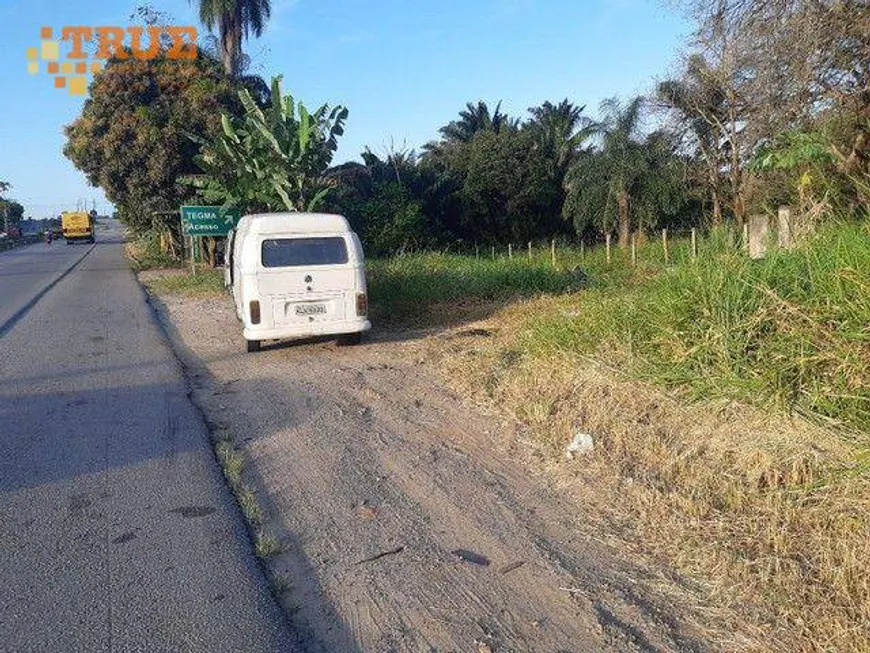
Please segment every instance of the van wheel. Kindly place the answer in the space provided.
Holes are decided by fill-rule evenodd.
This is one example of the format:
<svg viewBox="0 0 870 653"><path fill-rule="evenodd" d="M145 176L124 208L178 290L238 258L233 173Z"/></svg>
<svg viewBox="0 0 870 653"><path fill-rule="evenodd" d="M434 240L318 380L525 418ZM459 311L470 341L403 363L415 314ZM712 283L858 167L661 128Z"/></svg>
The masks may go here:
<svg viewBox="0 0 870 653"><path fill-rule="evenodd" d="M246 340L247 350L248 353L253 353L261 351L261 340Z"/></svg>
<svg viewBox="0 0 870 653"><path fill-rule="evenodd" d="M362 332L355 332L357 333L345 334L340 336L338 340L340 345L345 346L352 346L359 345L362 340Z"/></svg>

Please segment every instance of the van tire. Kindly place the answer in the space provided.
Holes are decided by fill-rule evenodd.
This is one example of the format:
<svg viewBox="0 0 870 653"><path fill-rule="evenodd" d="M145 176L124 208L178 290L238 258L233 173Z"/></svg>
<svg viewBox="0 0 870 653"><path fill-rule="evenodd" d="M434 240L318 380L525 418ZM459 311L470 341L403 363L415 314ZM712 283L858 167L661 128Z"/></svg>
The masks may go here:
<svg viewBox="0 0 870 653"><path fill-rule="evenodd" d="M255 353L261 351L261 340L246 340L247 350L248 353Z"/></svg>
<svg viewBox="0 0 870 653"><path fill-rule="evenodd" d="M355 332L357 333L345 334L341 335L338 340L339 344L343 346L352 346L359 345L362 340L362 332Z"/></svg>

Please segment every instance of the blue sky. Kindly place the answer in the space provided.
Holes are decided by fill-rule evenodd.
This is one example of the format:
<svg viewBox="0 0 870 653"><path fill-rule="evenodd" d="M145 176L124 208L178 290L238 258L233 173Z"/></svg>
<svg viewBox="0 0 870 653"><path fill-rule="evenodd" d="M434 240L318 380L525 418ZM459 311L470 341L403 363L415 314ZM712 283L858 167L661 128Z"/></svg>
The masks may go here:
<svg viewBox="0 0 870 653"><path fill-rule="evenodd" d="M602 99L615 95L623 97L648 91L656 78L667 74L691 27L665 0L340 0L273 0L273 16L263 37L245 44L252 61L251 72L267 77L283 73L285 88L312 108L324 102L345 104L350 110L348 126L335 163L356 158L365 146L381 152L390 142L415 148L436 137L438 127L453 119L467 101L485 100L492 106L501 99L503 109L515 116L546 100L557 101L567 97L594 112ZM83 101L53 88L50 75L28 75L25 62L26 47L39 45L39 27L46 25L58 30L65 25L129 25L136 0L65 2L54 0L0 0L0 28L3 92L0 102L0 179L13 183L12 193L35 218L56 214L82 200L108 211L108 203L62 155L63 127L79 114ZM176 24L198 24L191 3L155 0L151 6L169 12Z"/></svg>

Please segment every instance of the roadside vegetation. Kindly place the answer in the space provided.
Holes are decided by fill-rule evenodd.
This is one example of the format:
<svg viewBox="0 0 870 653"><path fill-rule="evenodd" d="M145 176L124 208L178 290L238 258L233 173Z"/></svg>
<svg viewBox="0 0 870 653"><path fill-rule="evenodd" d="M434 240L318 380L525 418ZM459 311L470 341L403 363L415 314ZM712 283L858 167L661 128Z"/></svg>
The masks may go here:
<svg viewBox="0 0 870 653"><path fill-rule="evenodd" d="M182 262L161 246L159 234L154 231L149 231L140 235L136 239L126 243L125 249L132 268L136 271L155 269L166 269L180 267Z"/></svg>
<svg viewBox="0 0 870 653"><path fill-rule="evenodd" d="M866 96L869 8L852 0L835 4L728 2L720 10L686 0L697 26L671 77L658 82L646 96L606 99L597 109L573 99L545 100L515 115L504 112L500 102L470 101L436 130L437 137L418 150L392 146L378 153L366 147L357 160L334 165L333 157L353 110L338 104L320 104L313 110L281 86L281 75L268 81L244 72L250 61L242 51L243 40L266 29L271 10L268 0L216 3L204 0L199 5L202 22L218 29L217 39L201 44L198 58L191 61L112 59L94 79L81 115L66 130L65 154L104 192L135 237L151 237L168 259L181 261L187 252L177 213L182 204L223 204L243 211L313 210L343 213L361 238L368 255L382 257L442 250L456 251L559 240L600 244L608 234L624 252L633 238L697 228L702 235L727 226L740 233L752 215L774 216L781 205L792 207L792 230L798 240L829 221L866 219L870 188L870 102ZM170 24L168 15L144 8L139 11L147 23ZM813 56L819 50L836 53L826 59Z"/></svg>
<svg viewBox="0 0 870 653"><path fill-rule="evenodd" d="M237 447L234 438L224 433L215 437L213 444L214 451L220 463L223 474L246 520L254 545L254 551L258 558L265 560L281 552L282 547L278 539L264 530L263 524L265 516L257 495L244 479L245 454ZM280 593L279 589L275 588L273 583L273 589Z"/></svg>
<svg viewBox="0 0 870 653"><path fill-rule="evenodd" d="M581 287L583 279L563 270L556 270L547 262L510 261L503 259L488 260L459 255L430 253L386 259L373 259L367 263L367 275L372 303L373 319L379 322L398 324L410 322L425 324L430 322L432 311L440 307L450 310L457 319L468 318L461 308L464 303L470 309L479 302L496 302L502 304L513 299L532 296L542 293L558 293Z"/></svg>
<svg viewBox="0 0 870 653"><path fill-rule="evenodd" d="M227 294L223 284L223 277L221 272L216 270L198 270L194 275L179 270L178 271L148 277L145 283L155 294L175 294L189 296L214 295L221 296Z"/></svg>
<svg viewBox="0 0 870 653"><path fill-rule="evenodd" d="M667 268L632 286L613 285L561 301L562 311L532 319L524 339L529 351L544 354L596 354L614 365L692 397L737 399L775 410L794 411L825 424L870 430L870 327L870 231L860 226L840 226L820 232L809 244L795 251L775 251L761 261L749 260L743 253L714 242L697 261Z"/></svg>
<svg viewBox="0 0 870 653"><path fill-rule="evenodd" d="M7 181L0 180L0 231L3 235L3 238L10 239L20 237L19 228L19 224L23 218L24 214L24 207L17 201L8 197L4 197L13 186Z"/></svg>
<svg viewBox="0 0 870 653"><path fill-rule="evenodd" d="M481 303L500 307L508 301L544 295L555 299L548 311L531 310L523 344L530 354L596 355L642 379L653 381L691 398L737 399L775 410L795 412L824 424L870 430L870 295L870 232L866 225L839 225L826 228L797 251L776 250L760 262L748 259L739 247L729 245L724 234L704 241L697 261L684 257L675 265L664 266L660 246L641 247L637 266L616 258L608 265L601 248L582 254L576 249L559 249L560 267L553 268L547 252L493 260L457 255L430 254L372 261L369 267L370 290L376 319L428 323L441 311L456 323L482 314Z"/></svg>

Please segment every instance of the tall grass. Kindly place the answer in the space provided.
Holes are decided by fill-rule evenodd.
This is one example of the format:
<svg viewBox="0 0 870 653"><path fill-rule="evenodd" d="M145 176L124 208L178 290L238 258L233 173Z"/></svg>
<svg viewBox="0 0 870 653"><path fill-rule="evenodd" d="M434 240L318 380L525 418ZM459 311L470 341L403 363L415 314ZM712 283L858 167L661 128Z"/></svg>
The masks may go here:
<svg viewBox="0 0 870 653"><path fill-rule="evenodd" d="M665 265L661 241L654 240L640 247L637 265L632 267L628 253L615 248L608 263L603 247L581 253L577 248L559 248L556 268L551 263L549 249L535 250L530 261L523 250L512 259L429 254L369 262L369 277L373 308L377 320L424 321L432 318L434 306L456 321L479 303L504 304L514 299L542 296L554 298L555 305L531 307L521 342L526 352L594 355L643 377L694 396L736 398L870 431L870 389L867 372L870 367L870 234L864 226L841 225L824 230L811 242L793 251L773 250L764 260L749 260L725 233L714 234L699 245L700 256L693 261L687 239L670 243L670 265Z"/></svg>
<svg viewBox="0 0 870 653"><path fill-rule="evenodd" d="M427 310L436 304L447 302L487 301L492 300L505 301L512 298L532 296L541 293L562 293L581 286L582 280L568 271L561 271L540 260L530 262L518 257L512 260L477 258L448 254L425 254L389 259L369 260L367 272L372 303L377 318L388 321L399 320L427 319Z"/></svg>
<svg viewBox="0 0 870 653"><path fill-rule="evenodd" d="M641 376L700 397L722 396L785 409L870 431L870 234L859 226L828 229L808 245L793 251L775 251L759 262L722 247L692 263L672 267L636 286L622 291L610 285L569 301L576 309L551 312L531 321L524 341L530 350L557 350L567 353L595 353L632 370Z"/></svg>

